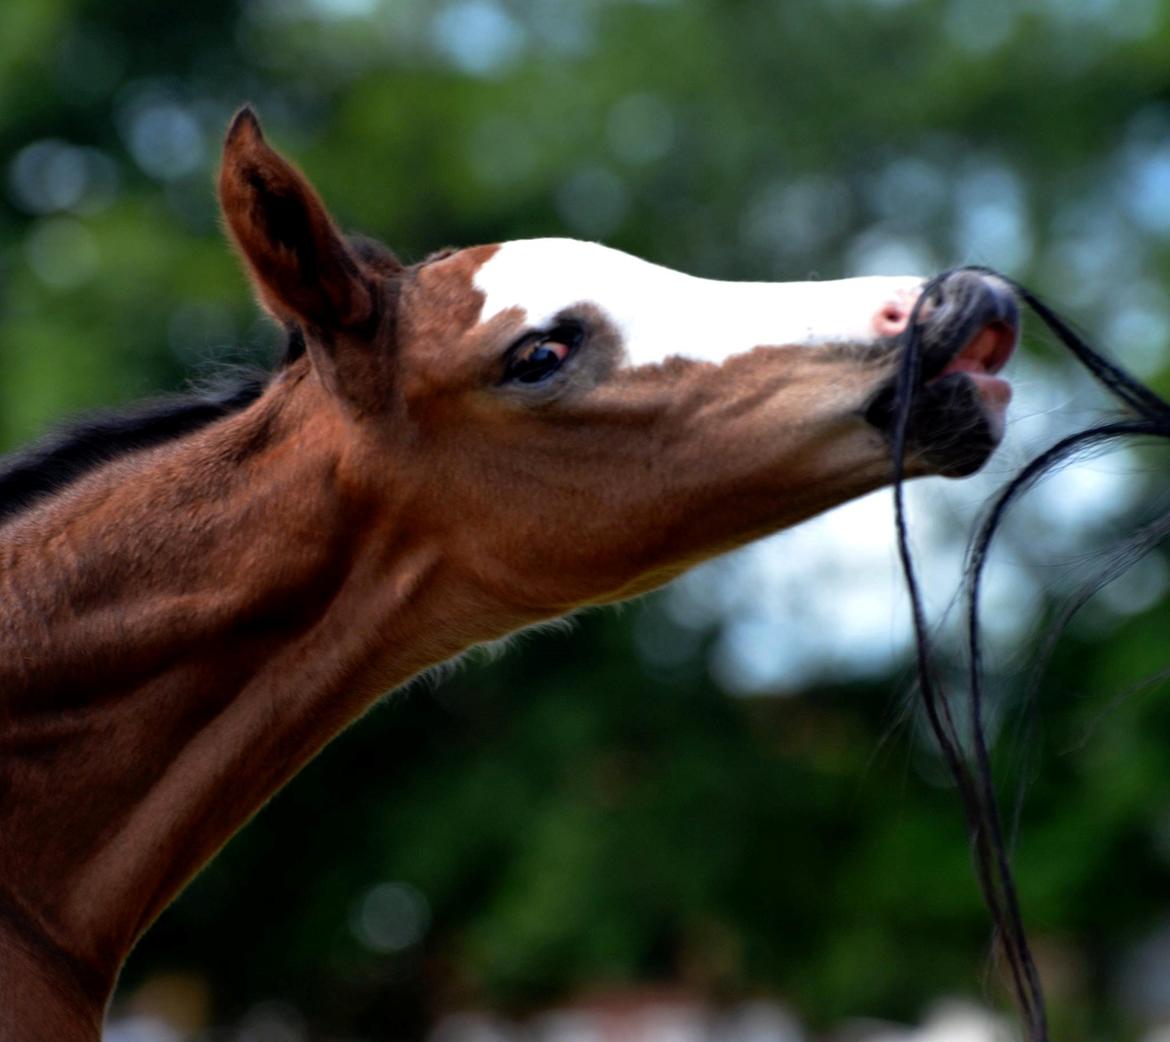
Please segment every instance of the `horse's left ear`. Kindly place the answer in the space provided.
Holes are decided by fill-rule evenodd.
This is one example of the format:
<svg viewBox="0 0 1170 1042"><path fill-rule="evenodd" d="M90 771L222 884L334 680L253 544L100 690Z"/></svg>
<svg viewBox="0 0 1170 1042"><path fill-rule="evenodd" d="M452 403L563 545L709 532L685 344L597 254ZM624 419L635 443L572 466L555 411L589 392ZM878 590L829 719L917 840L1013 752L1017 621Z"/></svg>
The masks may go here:
<svg viewBox="0 0 1170 1042"><path fill-rule="evenodd" d="M219 182L220 204L231 236L249 267L256 290L264 306L283 322L292 321L326 332L357 331L377 320L378 295L373 281L389 273L369 268L349 248L308 179L266 143L254 112L246 106L236 115L227 134Z"/></svg>

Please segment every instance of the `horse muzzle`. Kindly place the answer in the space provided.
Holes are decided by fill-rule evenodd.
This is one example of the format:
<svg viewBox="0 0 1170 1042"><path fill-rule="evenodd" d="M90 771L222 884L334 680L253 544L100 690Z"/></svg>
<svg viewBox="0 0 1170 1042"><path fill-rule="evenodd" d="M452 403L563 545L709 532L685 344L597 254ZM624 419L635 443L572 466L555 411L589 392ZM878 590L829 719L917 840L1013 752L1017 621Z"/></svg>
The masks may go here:
<svg viewBox="0 0 1170 1042"><path fill-rule="evenodd" d="M1019 307L1010 284L987 271L960 268L928 284L913 323L900 338L901 349L919 351L917 374L912 386L900 387L896 378L884 385L865 409L865 418L892 439L901 395L911 395L906 434L907 461L916 460L930 472L950 477L963 477L980 469L1003 438L1006 409L1011 399L1011 386L999 374L1017 348L1020 324Z"/></svg>

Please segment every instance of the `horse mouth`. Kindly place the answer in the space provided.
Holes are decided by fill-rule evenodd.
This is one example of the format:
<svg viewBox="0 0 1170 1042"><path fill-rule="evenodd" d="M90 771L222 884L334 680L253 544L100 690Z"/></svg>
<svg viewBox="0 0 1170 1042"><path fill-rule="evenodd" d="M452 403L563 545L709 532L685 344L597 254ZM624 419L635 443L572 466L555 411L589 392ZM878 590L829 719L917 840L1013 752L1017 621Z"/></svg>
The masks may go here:
<svg viewBox="0 0 1170 1042"><path fill-rule="evenodd" d="M977 333L930 383L934 383L952 373L963 373L974 382L984 400L992 407L1005 408L1010 402L1012 393L1010 384L998 375L1011 357L1018 342L1018 327L1013 323L1002 319L991 322Z"/></svg>
<svg viewBox="0 0 1170 1042"><path fill-rule="evenodd" d="M950 477L967 476L982 467L1003 438L1006 410L1012 396L1011 385L999 375L1014 353L1019 339L1019 309L1014 292L1005 281L982 271L961 270L951 274L929 289L919 317L920 372L906 431L908 456L917 457L929 471ZM866 410L866 418L889 437L893 435L897 390L893 382L882 388Z"/></svg>

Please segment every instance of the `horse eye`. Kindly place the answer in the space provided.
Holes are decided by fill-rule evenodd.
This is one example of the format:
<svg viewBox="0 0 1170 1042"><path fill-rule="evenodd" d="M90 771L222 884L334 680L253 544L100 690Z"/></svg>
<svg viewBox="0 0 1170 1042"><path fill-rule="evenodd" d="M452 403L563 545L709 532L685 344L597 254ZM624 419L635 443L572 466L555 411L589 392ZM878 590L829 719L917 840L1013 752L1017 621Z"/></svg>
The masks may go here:
<svg viewBox="0 0 1170 1042"><path fill-rule="evenodd" d="M546 380L556 372L572 353L580 338L579 330L565 327L557 329L537 339L523 343L511 353L504 377L505 381L533 384Z"/></svg>

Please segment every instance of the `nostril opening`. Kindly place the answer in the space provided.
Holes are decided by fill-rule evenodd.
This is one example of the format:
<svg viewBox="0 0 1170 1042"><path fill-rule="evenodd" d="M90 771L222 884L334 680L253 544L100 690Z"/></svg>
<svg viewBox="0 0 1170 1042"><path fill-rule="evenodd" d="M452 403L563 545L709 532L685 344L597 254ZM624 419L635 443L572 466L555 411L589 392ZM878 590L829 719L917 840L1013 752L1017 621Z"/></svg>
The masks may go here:
<svg viewBox="0 0 1170 1042"><path fill-rule="evenodd" d="M874 320L874 326L881 335L890 336L895 336L904 331L911 311L904 302L897 300L891 300L883 305L876 314Z"/></svg>

